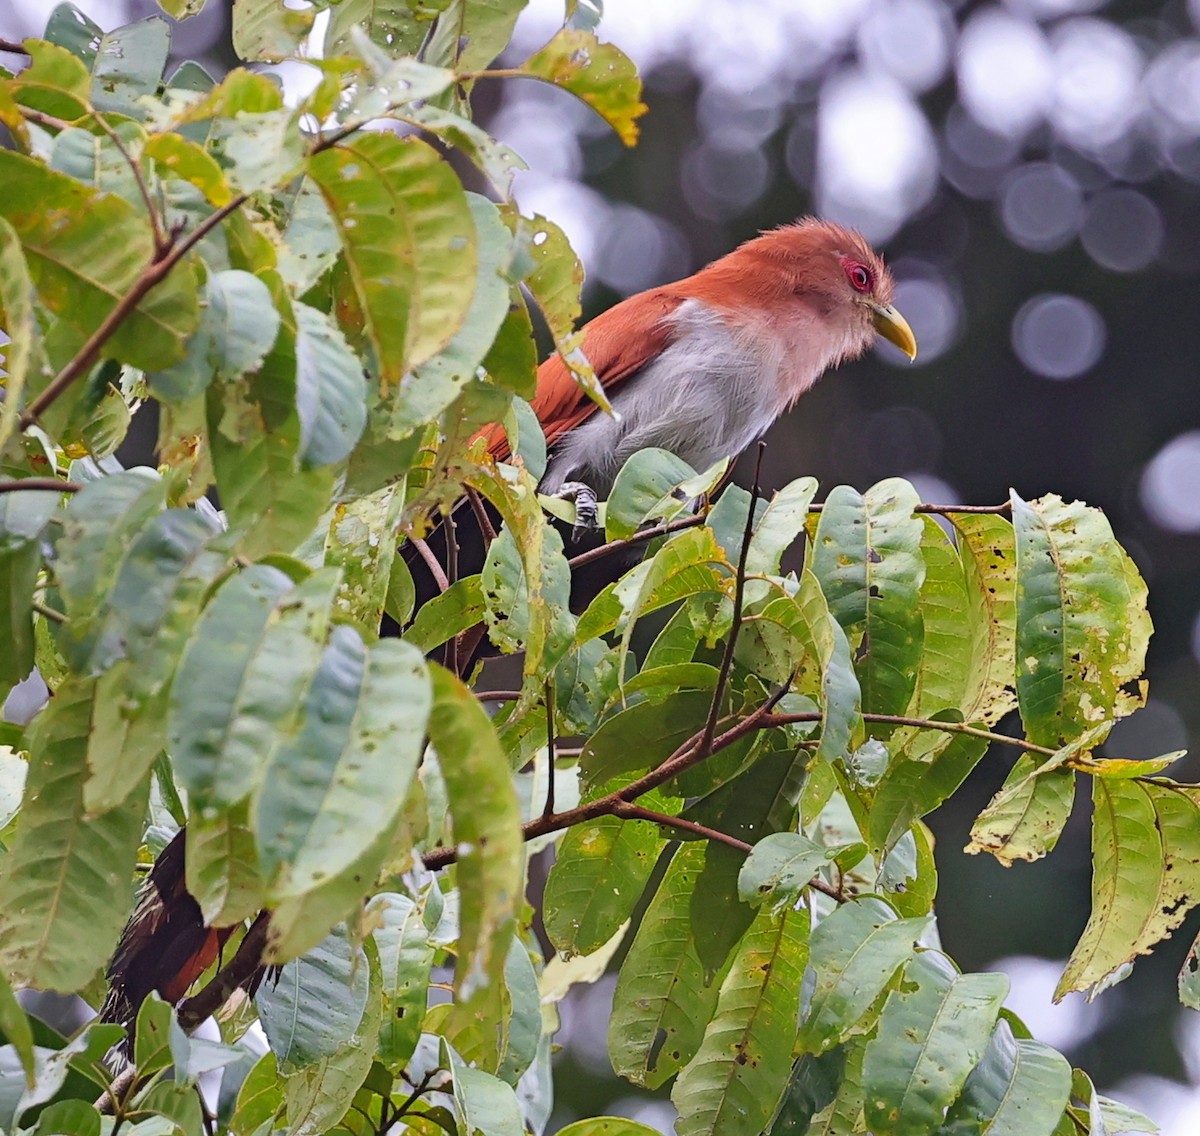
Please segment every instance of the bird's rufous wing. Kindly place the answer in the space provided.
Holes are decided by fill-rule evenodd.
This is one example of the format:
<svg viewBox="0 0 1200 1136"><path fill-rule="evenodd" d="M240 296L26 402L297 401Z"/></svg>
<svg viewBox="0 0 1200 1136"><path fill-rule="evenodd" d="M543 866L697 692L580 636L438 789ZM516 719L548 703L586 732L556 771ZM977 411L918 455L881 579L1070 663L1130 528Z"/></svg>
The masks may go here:
<svg viewBox="0 0 1200 1136"><path fill-rule="evenodd" d="M667 287L630 296L590 321L584 329L582 348L603 388L610 394L621 382L639 371L668 345L673 333L669 317L686 298ZM536 394L531 405L542 427L549 446L598 410L597 404L586 395L556 352L542 363L538 371ZM496 460L505 460L510 454L509 442L501 426L493 425L482 432L489 442L489 451Z"/></svg>

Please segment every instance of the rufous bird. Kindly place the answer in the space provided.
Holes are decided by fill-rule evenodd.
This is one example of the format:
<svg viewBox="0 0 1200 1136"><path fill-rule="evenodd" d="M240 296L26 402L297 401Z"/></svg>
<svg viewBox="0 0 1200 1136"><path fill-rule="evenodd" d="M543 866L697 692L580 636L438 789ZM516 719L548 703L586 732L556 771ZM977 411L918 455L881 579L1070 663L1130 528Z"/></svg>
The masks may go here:
<svg viewBox="0 0 1200 1136"><path fill-rule="evenodd" d="M913 359L917 349L913 330L892 304L894 281L881 258L857 232L829 222L807 219L761 234L689 277L627 298L587 324L582 346L615 412L606 415L582 390L557 354L540 365L533 407L547 439L549 463L539 489L546 494L576 492L581 484L603 497L627 457L647 446L671 450L698 471L744 450L829 369L864 354L880 334ZM102 1016L130 1025L150 989L175 1002L215 960L231 929L205 929L198 906L184 887L185 836L182 830L157 860L108 970L110 992ZM509 457L508 439L497 429L488 433L491 455L499 461ZM459 559L462 576L480 568L467 566ZM418 581L418 596L433 594ZM471 523L465 513L457 527Z"/></svg>

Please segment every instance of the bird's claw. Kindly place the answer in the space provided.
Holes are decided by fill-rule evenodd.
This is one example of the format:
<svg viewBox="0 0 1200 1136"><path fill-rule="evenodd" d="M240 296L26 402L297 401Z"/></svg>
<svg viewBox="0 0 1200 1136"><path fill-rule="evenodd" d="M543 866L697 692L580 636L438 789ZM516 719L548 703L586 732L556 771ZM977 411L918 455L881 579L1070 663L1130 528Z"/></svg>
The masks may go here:
<svg viewBox="0 0 1200 1136"><path fill-rule="evenodd" d="M589 531L599 528L599 505L595 491L584 482L572 481L563 484L555 496L561 499L573 501L576 508L576 518L572 533L573 540L578 540L586 536Z"/></svg>

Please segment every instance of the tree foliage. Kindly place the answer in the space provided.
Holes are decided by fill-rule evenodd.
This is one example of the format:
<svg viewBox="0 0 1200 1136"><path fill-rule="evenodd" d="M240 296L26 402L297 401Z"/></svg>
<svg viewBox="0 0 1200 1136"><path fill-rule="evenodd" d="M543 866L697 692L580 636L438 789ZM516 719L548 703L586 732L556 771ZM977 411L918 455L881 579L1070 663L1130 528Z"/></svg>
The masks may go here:
<svg viewBox="0 0 1200 1136"><path fill-rule="evenodd" d="M109 1131L94 1101L112 1078L101 1059L121 1030L95 1023L68 1041L25 1015L12 991L31 986L98 997L101 972L133 903L133 880L181 823L189 823L188 886L211 925L249 929L177 1011L151 998L139 1013L134 1078L117 1104L128 1133L388 1132L541 1133L550 1114L554 1003L623 950L608 1035L614 1069L640 1086L672 1086L681 1135L1111 1133L1141 1124L1004 1010L1004 976L960 973L937 941L933 842L921 819L954 793L995 740L1022 751L1003 788L976 821L969 848L1011 865L1052 851L1083 781L1093 793L1093 912L1059 989L1099 992L1174 928L1200 896L1200 790L1162 776L1175 754L1148 762L1096 756L1114 722L1145 700L1146 587L1099 510L1051 496L984 509L928 507L898 478L859 492L799 478L769 498L734 487L712 499L725 470L695 471L657 450L632 457L603 508L609 546L573 557L535 492L546 449L526 401L534 384L533 305L580 384L597 391L576 331L582 270L564 237L546 218L521 216L508 193L521 159L470 121L474 85L530 77L580 97L632 144L643 107L633 65L593 32L595 5L567 3L565 28L524 64L487 70L507 42L522 0L341 0L312 52L313 14L270 0L234 4L234 46L248 64L304 55L318 80L298 102L250 65L214 80L192 63L164 76L170 29L158 18L105 32L64 4L0 88L0 118L14 144L0 154L0 324L7 333L0 448L0 678L6 691L37 667L54 692L47 709L1 738L0 1127L22 1133ZM404 546L464 493L503 519L481 575L455 579L416 615ZM481 623L499 648L524 655L520 690L481 701L454 645ZM568 608L571 569L636 547L645 557L577 614ZM158 408L158 468L121 469L112 455L147 402ZM544 960L525 893L530 854L557 844L540 912L556 958ZM252 1001L225 997L247 958L283 967ZM493 421L506 426L515 456L498 465L475 435ZM629 1120L596 1117L569 1127L572 1136L647 1132ZM194 1084L218 1067L225 1075L216 1118L205 1118ZM257 1019L272 1047L258 1060L240 1039ZM1182 1000L1200 1006L1194 961L1179 979ZM220 1044L189 1036L219 1008ZM384 612L408 629L402 639L378 638ZM203 0L162 2L165 13L185 19Z"/></svg>

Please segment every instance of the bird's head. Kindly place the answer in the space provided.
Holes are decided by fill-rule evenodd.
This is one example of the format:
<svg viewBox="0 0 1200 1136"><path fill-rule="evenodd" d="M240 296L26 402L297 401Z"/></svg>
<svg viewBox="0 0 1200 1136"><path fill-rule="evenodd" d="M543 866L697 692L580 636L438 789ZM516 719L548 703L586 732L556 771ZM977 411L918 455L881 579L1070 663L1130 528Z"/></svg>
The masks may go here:
<svg viewBox="0 0 1200 1136"><path fill-rule="evenodd" d="M894 280L885 263L858 232L827 221L809 218L763 233L718 263L736 271L759 304L785 315L795 309L819 320L845 347L839 354L842 359L855 358L870 348L877 333L895 344L912 360L918 349L911 326L893 305Z"/></svg>

